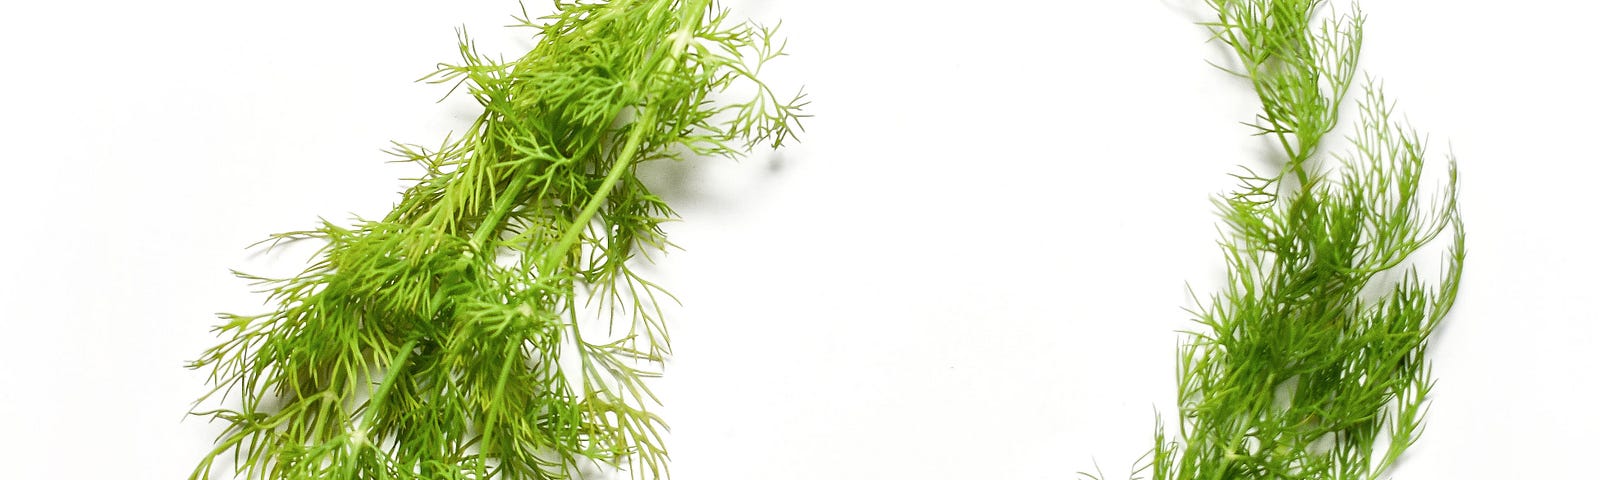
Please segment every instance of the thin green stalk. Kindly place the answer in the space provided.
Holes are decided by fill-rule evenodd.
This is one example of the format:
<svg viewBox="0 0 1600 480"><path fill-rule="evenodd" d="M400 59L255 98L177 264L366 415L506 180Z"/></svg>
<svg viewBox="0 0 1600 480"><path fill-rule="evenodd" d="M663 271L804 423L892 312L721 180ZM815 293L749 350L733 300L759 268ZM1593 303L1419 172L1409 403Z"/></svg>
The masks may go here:
<svg viewBox="0 0 1600 480"><path fill-rule="evenodd" d="M595 192L552 248L548 252L540 266L541 271L551 271L577 242L580 236L587 227L588 223L600 209L619 180L634 167L634 158L643 140L645 131L655 128L654 110L647 108L638 124L634 126L620 155Z"/></svg>
<svg viewBox="0 0 1600 480"><path fill-rule="evenodd" d="M492 236L503 231L502 224L516 204L517 197L522 194L528 180L526 176L519 176L512 179L511 183L499 193L499 197L490 213L479 226L471 238L470 245L482 249L489 247L488 242Z"/></svg>
<svg viewBox="0 0 1600 480"><path fill-rule="evenodd" d="M401 345L395 356L390 362L389 369L384 378L369 399L368 407L364 413L361 422L356 425L358 429L366 425L370 425L377 419L377 413L381 408L389 393L394 387L395 381L400 378L407 361L416 347L418 340L412 339Z"/></svg>

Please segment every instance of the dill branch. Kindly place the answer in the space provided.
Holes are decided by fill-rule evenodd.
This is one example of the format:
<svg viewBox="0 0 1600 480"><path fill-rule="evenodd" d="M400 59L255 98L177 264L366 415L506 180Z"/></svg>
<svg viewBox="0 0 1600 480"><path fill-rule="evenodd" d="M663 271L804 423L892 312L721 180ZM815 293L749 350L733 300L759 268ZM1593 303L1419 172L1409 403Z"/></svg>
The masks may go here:
<svg viewBox="0 0 1600 480"><path fill-rule="evenodd" d="M1363 86L1350 152L1325 162L1321 142L1338 124L1338 109L1353 84L1362 40L1363 17L1358 11L1318 21L1321 0L1208 0L1218 19L1207 24L1216 40L1229 46L1241 66L1229 72L1250 81L1263 108L1250 125L1256 134L1270 137L1281 147L1284 168L1275 174L1238 173L1239 187L1215 200L1225 226L1222 248L1229 270L1226 287L1202 300L1178 353L1179 416L1175 432L1159 425L1147 468L1153 479L1379 479L1420 435L1433 379L1426 354L1430 336L1455 301L1465 254L1453 159L1445 185L1430 196L1424 189L1425 142L1414 130L1395 119L1392 104L1370 78ZM1437 240L1445 243L1443 268L1430 278L1410 262Z"/></svg>
<svg viewBox="0 0 1600 480"><path fill-rule="evenodd" d="M762 64L783 55L772 29L727 21L728 12L705 0L619 0L599 3L556 3L556 13L534 20L524 11L516 26L534 29L539 43L514 61L497 61L479 53L466 33L460 35L460 60L424 78L472 96L484 109L466 133L435 148L398 144L390 152L426 170L382 220L359 220L351 227L324 221L315 229L276 235L268 243L311 241L322 245L310 266L292 278L270 279L241 274L262 289L275 309L260 315L222 314L221 343L204 352L190 367L209 370L213 390L198 402L236 397L239 407L197 412L229 426L190 477L210 479L231 462L233 476L254 479L561 479L593 464L624 468L640 479L666 476L665 422L647 409L660 402L646 384L671 348L658 301L673 297L632 269L631 261L668 246L660 225L676 215L633 174L643 162L698 156L738 157L758 145L780 146L799 130L803 95L782 98L755 77ZM740 83L757 86L753 98L731 103L719 99ZM616 335L580 327L590 315L608 322Z"/></svg>

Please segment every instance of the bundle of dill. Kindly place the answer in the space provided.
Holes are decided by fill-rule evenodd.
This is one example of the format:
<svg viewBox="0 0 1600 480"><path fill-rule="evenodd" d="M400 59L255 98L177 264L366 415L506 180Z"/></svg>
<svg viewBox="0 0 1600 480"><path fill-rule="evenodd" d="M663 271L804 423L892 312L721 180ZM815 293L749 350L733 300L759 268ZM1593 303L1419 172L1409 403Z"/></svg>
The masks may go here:
<svg viewBox="0 0 1600 480"><path fill-rule="evenodd" d="M670 348L657 302L667 294L630 268L630 260L667 246L660 225L675 214L633 174L640 163L696 156L738 157L759 144L778 147L798 129L802 96L780 98L756 77L764 63L783 54L771 28L732 21L709 0L616 0L602 3L557 3L556 14L534 20L524 11L517 25L536 29L538 44L522 58L501 63L480 54L462 34L460 64L444 65L427 80L464 86L484 109L465 134L435 149L401 144L392 152L427 169L384 218L345 226L323 221L316 229L275 235L269 242L319 241L315 261L298 275L280 280L247 276L261 285L276 309L260 315L222 315L221 341L190 365L209 370L213 390L200 400L237 397L239 407L195 412L227 423L227 429L192 473L194 479L210 478L231 459L234 475L255 479L411 479L566 478L593 464L625 468L642 479L664 476L663 421L646 408L658 402L644 382ZM579 326L593 315L615 330L590 332ZM720 101L735 86L755 96L739 103Z"/></svg>
<svg viewBox="0 0 1600 480"><path fill-rule="evenodd" d="M1251 127L1280 147L1284 168L1271 176L1243 170L1238 188L1216 200L1226 226L1222 245L1229 270L1228 284L1195 309L1196 324L1180 348L1178 371L1179 416L1176 436L1158 427L1148 467L1154 479L1365 479L1382 477L1419 435L1433 379L1426 354L1430 336L1455 301L1464 259L1464 235L1457 207L1456 171L1450 159L1446 184L1432 195L1424 189L1425 144L1417 132L1394 118L1393 105L1370 78L1364 86L1349 152L1323 168L1320 151L1324 137L1338 125L1338 110L1355 79L1364 18L1360 11L1319 19L1322 0L1208 0L1218 17L1206 26L1237 56L1237 68L1220 67L1250 82L1263 107ZM1413 258L1437 240L1446 243L1438 278L1426 282Z"/></svg>

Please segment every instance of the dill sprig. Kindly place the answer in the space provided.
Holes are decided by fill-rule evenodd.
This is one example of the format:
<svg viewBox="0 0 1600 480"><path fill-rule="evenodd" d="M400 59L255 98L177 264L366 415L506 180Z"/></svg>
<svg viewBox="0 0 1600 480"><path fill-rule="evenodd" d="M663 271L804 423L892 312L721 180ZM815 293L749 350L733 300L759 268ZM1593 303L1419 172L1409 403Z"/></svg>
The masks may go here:
<svg viewBox="0 0 1600 480"><path fill-rule="evenodd" d="M538 42L529 53L513 61L492 61L461 34L459 64L445 64L424 80L463 87L484 109L464 134L435 148L397 144L391 153L422 166L426 172L382 220L360 220L348 227L323 220L315 229L275 235L267 243L320 242L312 264L295 277L272 279L239 274L259 284L276 309L260 315L222 314L221 341L190 365L209 370L213 390L200 401L237 398L239 407L198 412L228 425L190 477L202 480L231 465L234 475L252 479L564 479L596 464L626 469L639 478L665 477L664 422L647 408L659 402L646 384L670 349L658 303L671 296L634 270L629 263L668 246L660 225L675 214L633 174L640 163L698 156L738 157L757 145L779 146L798 130L803 96L780 97L757 78L763 64L783 54L771 28L733 21L710 0L616 0L602 3L556 3L557 13L536 20L523 11L515 26L534 28ZM745 101L724 101L731 91L755 93Z"/></svg>
<svg viewBox="0 0 1600 480"><path fill-rule="evenodd" d="M1395 118L1393 104L1370 77L1363 85L1350 153L1330 156L1337 162L1323 162L1322 141L1338 124L1339 108L1355 80L1364 18L1360 12L1321 15L1322 0L1208 0L1218 19L1205 24L1236 55L1238 68L1221 68L1250 82L1263 108L1249 127L1281 148L1283 168L1268 176L1245 169L1236 175L1239 187L1215 200L1225 225L1221 243L1230 274L1222 291L1196 303L1194 328L1184 334L1178 357L1179 416L1175 435L1158 426L1148 468L1154 479L1234 479L1247 478L1364 479L1381 477L1419 436L1433 381L1426 353L1430 336L1455 301L1464 259L1464 235L1457 207L1456 171L1450 159L1446 184L1433 193L1424 191L1425 141L1416 131ZM1437 240L1446 244L1441 270L1428 281L1413 258Z"/></svg>

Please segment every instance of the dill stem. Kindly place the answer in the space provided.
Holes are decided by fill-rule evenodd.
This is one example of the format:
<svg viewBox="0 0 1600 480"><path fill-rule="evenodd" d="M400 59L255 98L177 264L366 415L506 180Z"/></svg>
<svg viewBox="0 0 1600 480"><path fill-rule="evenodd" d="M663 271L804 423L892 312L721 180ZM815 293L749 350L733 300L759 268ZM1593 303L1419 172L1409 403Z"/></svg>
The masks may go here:
<svg viewBox="0 0 1600 480"><path fill-rule="evenodd" d="M418 339L412 339L403 344L391 364L384 378L368 402L368 407L364 413L359 428L364 428L375 420L377 412L381 404L391 389L395 380L399 377L401 370L418 343Z"/></svg>
<svg viewBox="0 0 1600 480"><path fill-rule="evenodd" d="M471 245L475 248L482 249L487 248L487 240L500 230L500 225L509 213L527 182L527 176L519 175L514 177L509 185L501 193L490 213L484 218L471 238Z"/></svg>
<svg viewBox="0 0 1600 480"><path fill-rule="evenodd" d="M655 109L646 107L639 121L633 125L623 149L601 184L555 245L547 251L546 256L539 265L539 273L552 272L559 260L574 246L592 218L598 211L622 176L632 168L634 159L643 141L645 133L655 129Z"/></svg>
<svg viewBox="0 0 1600 480"><path fill-rule="evenodd" d="M495 423L498 417L498 411L490 411L483 432L483 442L479 452L480 464L480 476L486 475L486 468L489 451L492 447L491 439L494 431ZM492 398L498 399L502 397L513 363L509 359L502 364L496 383ZM508 352L508 357L513 356L515 352Z"/></svg>
<svg viewBox="0 0 1600 480"><path fill-rule="evenodd" d="M395 357L394 362L389 362L389 373L384 374L384 381L378 383L378 392L373 392L373 398L367 402L366 413L362 415L362 424L369 424L378 414L378 407L389 394L390 387L394 387L394 378L400 378L400 368L405 368L405 358L411 358L411 350L416 349L416 339L411 339L400 346L400 351Z"/></svg>

